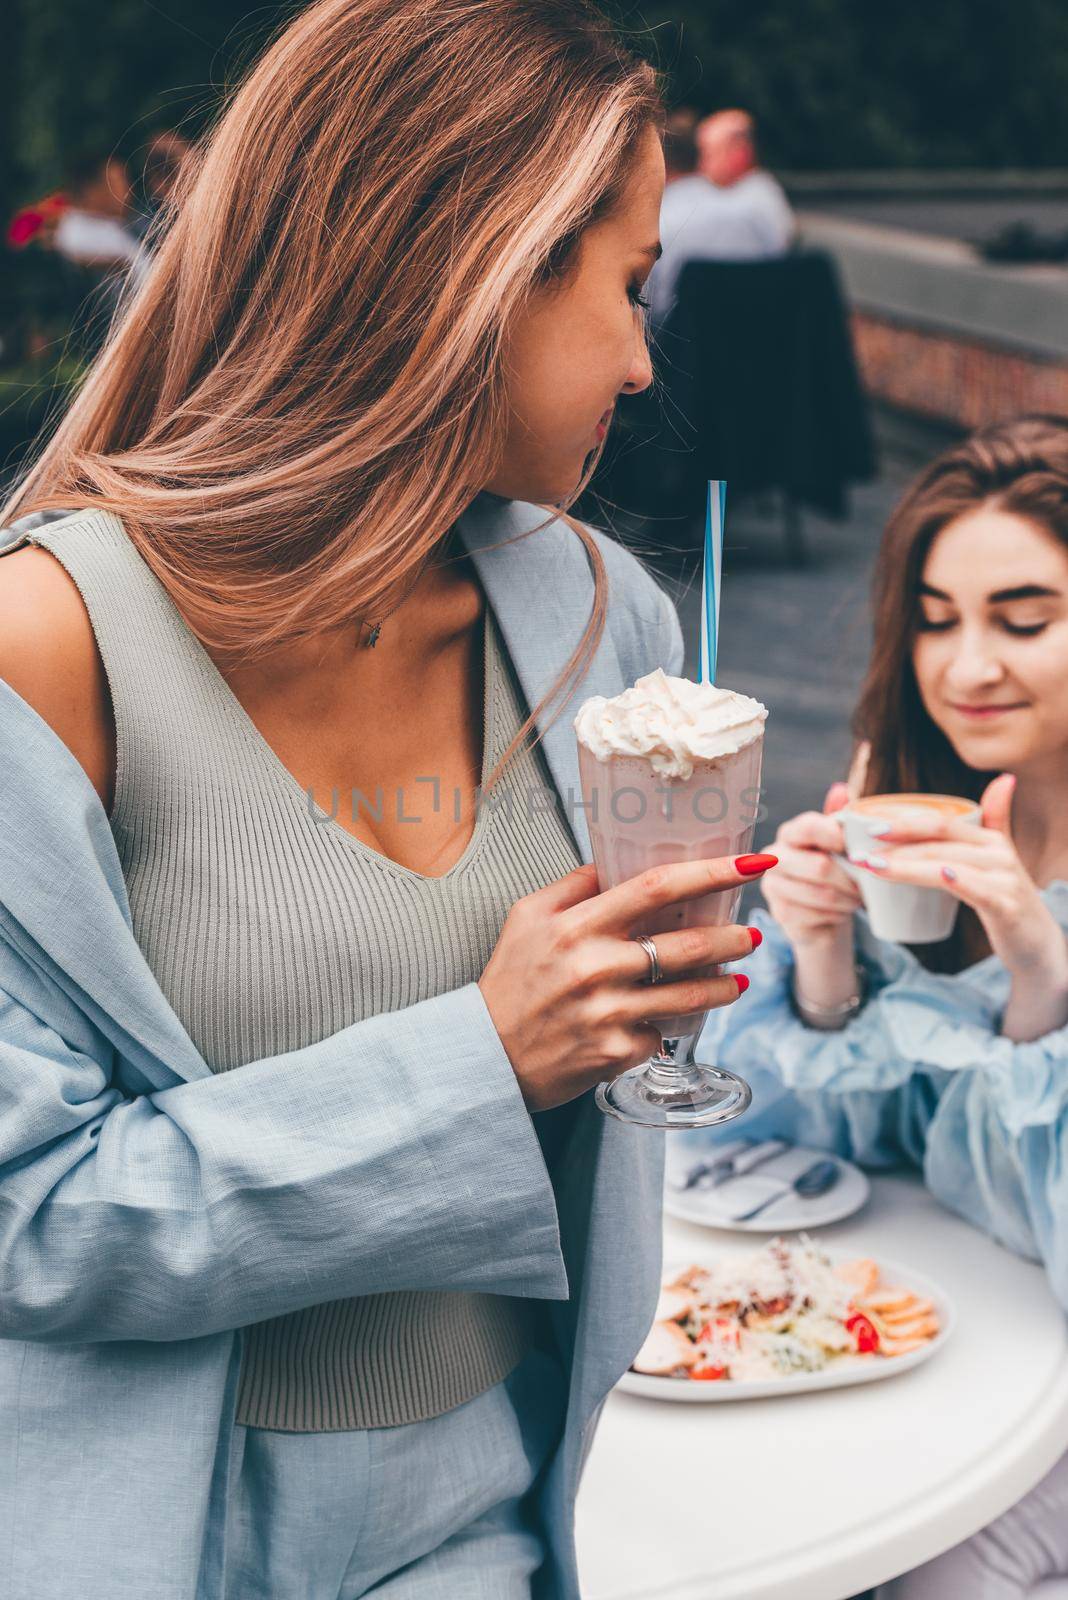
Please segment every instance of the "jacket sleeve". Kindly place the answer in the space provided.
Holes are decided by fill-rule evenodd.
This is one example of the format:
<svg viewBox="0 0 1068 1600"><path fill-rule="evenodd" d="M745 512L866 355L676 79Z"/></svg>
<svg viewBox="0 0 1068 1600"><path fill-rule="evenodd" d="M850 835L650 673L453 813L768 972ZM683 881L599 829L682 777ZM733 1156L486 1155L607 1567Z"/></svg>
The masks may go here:
<svg viewBox="0 0 1068 1600"><path fill-rule="evenodd" d="M134 1096L122 1092L115 1051L85 1013L0 937L0 1337L36 1341L181 1340L241 1326L317 1303L399 1289L463 1290L567 1300L555 1197L534 1125L477 983L351 1026L311 1046L251 1063L237 1070Z"/></svg>
<svg viewBox="0 0 1068 1600"><path fill-rule="evenodd" d="M756 913L766 939L746 967L760 970L742 1004L711 1014L702 1039L707 1057L742 1073L754 1088L754 1108L745 1130L759 1137L782 1134L877 1167L906 1160L922 1167L927 1187L943 1204L1016 1253L1043 1262L1061 1304L1068 1307L1068 1027L1022 1044L1002 1037L999 1024L1008 986L1003 971L983 962L981 974L932 975L904 949L875 940L858 917L858 950L872 996L858 1016L839 1032L812 1031L797 1018L789 1002L792 962L789 944L768 914Z"/></svg>
<svg viewBox="0 0 1068 1600"><path fill-rule="evenodd" d="M916 1029L953 1030L946 1008L954 1004L945 987L954 981L929 975L909 953L872 938L858 917L858 961L866 981L868 1000L856 1018L839 1031L820 1031L803 1024L792 1003L793 953L787 939L767 911L756 911L753 918L765 939L745 965L751 988L739 1004L710 1013L700 1044L704 1057L739 1073L753 1089L753 1105L745 1120L745 1132L755 1137L786 1136L873 1167L923 1163L928 1130L945 1075L938 1067L914 1071L908 1045Z"/></svg>
<svg viewBox="0 0 1068 1600"><path fill-rule="evenodd" d="M945 1205L1013 1251L1043 1263L1060 1304L1068 1309L1068 1028L1057 1029L1033 1041L1017 1044L973 1019L962 1018L953 1030L951 1064L927 1138L924 1173L928 1188ZM912 1053L912 1068L917 1075L936 1071L933 1058L942 1055L942 1040L932 1035L918 1038Z"/></svg>

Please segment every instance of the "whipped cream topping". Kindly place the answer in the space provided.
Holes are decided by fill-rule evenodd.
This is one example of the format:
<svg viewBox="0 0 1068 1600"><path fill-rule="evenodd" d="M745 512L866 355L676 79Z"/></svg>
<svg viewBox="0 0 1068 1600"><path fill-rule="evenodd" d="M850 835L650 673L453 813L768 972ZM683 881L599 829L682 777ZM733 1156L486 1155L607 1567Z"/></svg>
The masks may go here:
<svg viewBox="0 0 1068 1600"><path fill-rule="evenodd" d="M616 756L644 757L661 777L690 779L695 765L735 753L761 736L768 711L759 701L737 692L668 675L658 668L615 697L593 696L583 703L573 722L578 739L602 762Z"/></svg>

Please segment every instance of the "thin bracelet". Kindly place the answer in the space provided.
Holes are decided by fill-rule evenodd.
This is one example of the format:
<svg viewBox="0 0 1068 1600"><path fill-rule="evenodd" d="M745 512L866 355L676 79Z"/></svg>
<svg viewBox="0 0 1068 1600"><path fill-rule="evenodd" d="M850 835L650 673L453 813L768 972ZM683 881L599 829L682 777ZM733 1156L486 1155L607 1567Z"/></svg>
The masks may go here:
<svg viewBox="0 0 1068 1600"><path fill-rule="evenodd" d="M794 983L794 999L799 1010L818 1017L824 1017L831 1020L844 1020L849 1018L862 1008L866 986L862 977L858 982L858 989L844 1002L835 1006L826 1006L811 1002L802 997Z"/></svg>

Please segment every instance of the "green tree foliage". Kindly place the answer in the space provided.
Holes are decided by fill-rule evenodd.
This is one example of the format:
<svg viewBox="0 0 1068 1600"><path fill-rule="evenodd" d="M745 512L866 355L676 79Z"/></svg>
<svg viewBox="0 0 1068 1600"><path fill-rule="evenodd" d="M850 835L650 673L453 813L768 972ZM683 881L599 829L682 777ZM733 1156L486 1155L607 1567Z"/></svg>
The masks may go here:
<svg viewBox="0 0 1068 1600"><path fill-rule="evenodd" d="M1068 4L1059 0L901 0L679 0L606 0L670 74L673 98L705 109L740 103L759 116L768 160L789 168L920 166L1068 166ZM249 6L248 0L7 0L4 43L8 63L0 135L0 197L8 215L15 205L61 184L71 154L114 150L133 159L156 128L177 126L194 135L211 119L222 95L297 6Z"/></svg>
<svg viewBox="0 0 1068 1600"><path fill-rule="evenodd" d="M1058 0L908 0L760 0L756 5L740 0L615 0L614 9L630 27L646 31L660 64L670 70L674 98L704 109L741 104L759 117L766 155L773 165L798 169L900 167L1068 167L1068 5Z"/></svg>
<svg viewBox="0 0 1068 1600"><path fill-rule="evenodd" d="M8 209L63 184L71 156L115 153L129 159L136 176L138 155L153 132L174 127L194 137L213 116L224 92L294 8L274 5L252 9L245 0L8 0L5 46L9 48L5 117L12 136L0 174Z"/></svg>

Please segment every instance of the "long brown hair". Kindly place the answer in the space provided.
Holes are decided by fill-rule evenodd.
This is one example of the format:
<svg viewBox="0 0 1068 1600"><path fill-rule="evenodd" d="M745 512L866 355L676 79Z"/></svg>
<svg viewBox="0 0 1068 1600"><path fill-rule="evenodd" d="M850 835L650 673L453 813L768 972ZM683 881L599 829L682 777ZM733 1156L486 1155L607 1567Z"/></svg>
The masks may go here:
<svg viewBox="0 0 1068 1600"><path fill-rule="evenodd" d="M918 613L918 590L926 557L937 534L952 521L987 504L1030 520L1068 546L1068 418L1036 414L986 427L936 458L910 487L889 518L878 553L872 580L874 636L870 662L853 721L854 736L871 744L863 793L916 792L950 793L977 799L995 774L966 765L923 706L912 663ZM952 971L989 950L977 915L964 905L952 936L940 944L913 947L918 958L933 970Z"/></svg>
<svg viewBox="0 0 1068 1600"><path fill-rule="evenodd" d="M588 0L319 0L287 26L236 89L208 137L190 155L149 240L156 254L54 436L0 511L0 524L37 509L91 507L113 511L194 632L209 647L248 661L278 645L386 613L408 590L495 468L506 425L503 352L510 324L536 287L565 277L584 229L619 200L640 135L663 118L657 77ZM607 578L590 532L568 517L593 569L594 601L589 623L568 663L495 770L495 778L549 702L579 683L605 627ZM596 467L596 454L564 507L578 497Z"/></svg>

